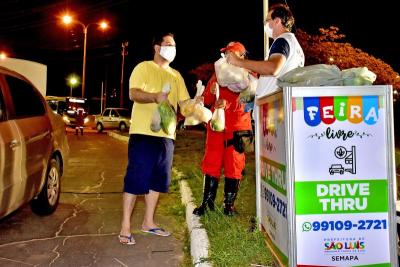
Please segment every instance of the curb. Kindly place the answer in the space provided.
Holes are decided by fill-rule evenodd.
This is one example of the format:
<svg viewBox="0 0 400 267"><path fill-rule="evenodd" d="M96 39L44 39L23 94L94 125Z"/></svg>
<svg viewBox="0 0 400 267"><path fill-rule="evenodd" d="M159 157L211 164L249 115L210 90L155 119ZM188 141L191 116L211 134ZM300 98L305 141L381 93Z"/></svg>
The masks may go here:
<svg viewBox="0 0 400 267"><path fill-rule="evenodd" d="M180 182L180 186L182 198L182 203L186 204L186 222L190 233L192 261L194 266L203 267L211 267L212 265L207 261L208 257L208 252L209 242L208 237L206 231L203 227L198 216L193 215L193 211L195 207L192 196L191 190L186 181L182 180Z"/></svg>
<svg viewBox="0 0 400 267"><path fill-rule="evenodd" d="M129 139L129 137L128 136L124 136L116 133L114 132L107 132L108 135L121 141L124 141L128 143Z"/></svg>
<svg viewBox="0 0 400 267"><path fill-rule="evenodd" d="M186 181L182 180L180 182L180 187L182 202L186 207L186 221L188 229L190 234L191 254L192 258L193 266L198 267L212 267L212 265L207 261L208 257L209 240L206 231L203 227L198 216L193 215L193 211L195 207L193 201L192 194L191 190ZM129 137L120 135L120 134L113 132L108 132L109 136L128 143Z"/></svg>

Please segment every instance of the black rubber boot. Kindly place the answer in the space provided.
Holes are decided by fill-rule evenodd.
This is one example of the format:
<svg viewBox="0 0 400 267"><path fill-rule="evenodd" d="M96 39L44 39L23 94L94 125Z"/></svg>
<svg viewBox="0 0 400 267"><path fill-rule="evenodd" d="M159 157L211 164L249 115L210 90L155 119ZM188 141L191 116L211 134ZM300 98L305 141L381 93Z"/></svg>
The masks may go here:
<svg viewBox="0 0 400 267"><path fill-rule="evenodd" d="M203 198L201 205L193 210L193 214L200 216L204 215L204 214L207 209L207 205L210 210L214 210L214 202L216 197L218 186L218 184L219 180L215 177L207 175L205 175Z"/></svg>
<svg viewBox="0 0 400 267"><path fill-rule="evenodd" d="M231 216L235 215L236 211L234 207L234 203L239 189L241 180L239 179L225 178L224 195L224 214L230 216Z"/></svg>

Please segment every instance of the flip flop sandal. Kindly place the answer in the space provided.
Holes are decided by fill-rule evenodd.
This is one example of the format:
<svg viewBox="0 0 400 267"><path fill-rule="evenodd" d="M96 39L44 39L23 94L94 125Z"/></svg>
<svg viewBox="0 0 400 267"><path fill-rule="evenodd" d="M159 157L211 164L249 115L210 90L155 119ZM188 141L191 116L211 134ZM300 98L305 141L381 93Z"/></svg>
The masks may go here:
<svg viewBox="0 0 400 267"><path fill-rule="evenodd" d="M135 240L133 236L133 234L129 235L131 236L122 235L118 235L119 242L124 245L132 245L136 244Z"/></svg>
<svg viewBox="0 0 400 267"><path fill-rule="evenodd" d="M152 228L147 230L143 229L141 230L142 232L151 234L160 236L167 237L171 235L171 233L167 231L166 231L162 228Z"/></svg>

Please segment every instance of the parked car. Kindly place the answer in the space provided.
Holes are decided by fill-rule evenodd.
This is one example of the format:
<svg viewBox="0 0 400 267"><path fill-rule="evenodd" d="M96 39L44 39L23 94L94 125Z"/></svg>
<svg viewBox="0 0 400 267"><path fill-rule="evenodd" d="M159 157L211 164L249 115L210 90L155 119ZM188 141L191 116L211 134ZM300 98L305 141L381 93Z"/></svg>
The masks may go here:
<svg viewBox="0 0 400 267"><path fill-rule="evenodd" d="M60 115L54 114L42 95L46 90L41 86L46 85L46 66L33 62L15 59L0 60L0 218L6 216L26 203L30 202L32 210L37 214L46 215L54 212L59 203L61 179L68 159L69 149L65 131L65 125Z"/></svg>
<svg viewBox="0 0 400 267"><path fill-rule="evenodd" d="M101 132L105 129L119 129L120 131L124 131L128 129L130 127L131 121L131 113L128 109L122 108L106 108L100 115L96 115L95 120L97 132Z"/></svg>

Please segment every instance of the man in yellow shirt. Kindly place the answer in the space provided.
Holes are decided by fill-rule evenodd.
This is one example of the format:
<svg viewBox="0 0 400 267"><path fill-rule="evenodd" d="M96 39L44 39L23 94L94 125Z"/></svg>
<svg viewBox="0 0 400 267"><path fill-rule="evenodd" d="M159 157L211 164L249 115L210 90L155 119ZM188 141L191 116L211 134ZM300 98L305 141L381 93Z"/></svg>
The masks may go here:
<svg viewBox="0 0 400 267"><path fill-rule="evenodd" d="M131 217L137 195L145 195L145 213L141 231L161 236L167 236L171 234L154 223L154 214L160 192L164 193L168 192L170 181L174 146L175 132L169 135L163 131L153 132L150 127L153 114L160 102L168 100L176 112L178 103L179 102L190 98L183 79L179 72L169 66L176 56L176 46L173 33L165 33L155 37L153 41L153 49L154 57L152 61L145 61L138 64L132 72L129 83L129 97L134 102L132 110L132 120L130 128L130 135L128 149L128 164L124 182L123 205L123 215L119 240L123 244L134 245L135 241L131 232ZM166 85L170 87L169 93L161 91Z"/></svg>

